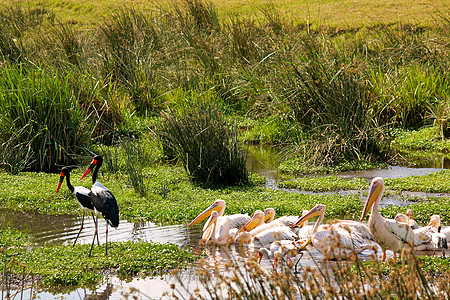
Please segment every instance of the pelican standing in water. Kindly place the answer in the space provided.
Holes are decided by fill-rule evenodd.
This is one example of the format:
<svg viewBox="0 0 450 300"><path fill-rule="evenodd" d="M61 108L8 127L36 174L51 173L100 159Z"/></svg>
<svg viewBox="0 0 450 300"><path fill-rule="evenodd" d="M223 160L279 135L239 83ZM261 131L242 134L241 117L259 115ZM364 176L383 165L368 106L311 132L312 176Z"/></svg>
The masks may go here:
<svg viewBox="0 0 450 300"><path fill-rule="evenodd" d="M421 251L428 250L434 250L434 245L432 241L432 236L437 230L433 226L429 225L422 227L413 228L414 224L411 223L409 218L406 214L398 213L394 218L397 222L404 223L411 227L414 234L414 244L415 250Z"/></svg>
<svg viewBox="0 0 450 300"><path fill-rule="evenodd" d="M238 228L232 226L232 218L224 218L219 216L219 212L215 211L212 211L210 217L204 226L203 231L202 240L208 242L210 241L219 244L226 244L233 243L235 238L238 233ZM258 219L254 217L258 215L263 216L263 212L259 210L256 210L253 218L243 226L239 230L248 231L252 229L259 224L257 221L252 222L250 221Z"/></svg>
<svg viewBox="0 0 450 300"><path fill-rule="evenodd" d="M237 228L236 232L248 222L251 218L246 214L236 214L223 216L226 205L225 200L218 199L211 205L197 216L188 226L194 225L211 216L212 212L216 211L217 215L216 219L211 221L206 222L203 228L203 234L209 230L213 228L211 223L215 223L215 235L219 235L217 240L228 240L230 236L229 233Z"/></svg>
<svg viewBox="0 0 450 300"><path fill-rule="evenodd" d="M371 232L376 242L381 246L383 254L382 259L384 262L386 259L386 250L392 250L394 253L403 252L405 248L412 248L414 244L414 234L411 228L408 224L398 222L392 219L385 219L379 212L379 204L383 195L384 187L384 180L380 177L375 177L371 183L370 190L363 209L360 221L362 221L370 209L372 209L370 214L368 223L370 232Z"/></svg>
<svg viewBox="0 0 450 300"><path fill-rule="evenodd" d="M367 228L362 224L354 221L348 222L344 220L333 223L320 226L321 223L324 218L326 208L323 204L318 204L298 220L294 225L295 226L308 220L313 217L318 216L312 232L308 239L300 248L302 251L307 245L311 244L327 258L340 259L346 259L354 253L357 254L362 252L367 249L372 249L377 246L372 240ZM347 223L347 225L342 224Z"/></svg>

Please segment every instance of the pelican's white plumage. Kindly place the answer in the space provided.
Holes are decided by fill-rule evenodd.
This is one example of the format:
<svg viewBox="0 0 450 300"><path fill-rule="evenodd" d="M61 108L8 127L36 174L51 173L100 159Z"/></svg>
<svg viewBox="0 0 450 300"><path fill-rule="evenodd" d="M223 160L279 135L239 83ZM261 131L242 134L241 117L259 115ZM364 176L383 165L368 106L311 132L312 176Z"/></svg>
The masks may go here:
<svg viewBox="0 0 450 300"><path fill-rule="evenodd" d="M326 208L323 204L318 204L296 222L301 223L315 216L319 216L313 228L313 230L308 240L303 244L301 248L305 248L310 243L327 258L347 259L354 253L358 254L367 249L370 249L377 246L373 241L370 233L361 234L360 231L365 232L364 229L360 229L359 223L354 221L348 222L349 226L343 226L343 222L339 221L334 223L321 226L321 223L324 218Z"/></svg>
<svg viewBox="0 0 450 300"><path fill-rule="evenodd" d="M290 240L293 234L297 238L296 230L290 227L298 218L297 216L284 216L276 219L272 221L269 220L274 218L273 217L267 218L267 208L264 214L255 214L252 218L245 226L252 222L261 224L260 222L265 219L269 219L268 223L264 223L261 225L255 227L247 233L239 232L235 239L235 242L241 245L248 243L252 243L254 237L260 234L265 243L269 238L271 234L278 234L284 235L290 238L286 238ZM268 230L270 231L264 235L263 233ZM285 233L285 231L290 231L289 233ZM271 241L278 240L276 238ZM285 225L289 223L289 226ZM271 208L270 210L274 212Z"/></svg>
<svg viewBox="0 0 450 300"><path fill-rule="evenodd" d="M239 242L239 245L247 244L249 251L253 251L253 250L262 248L263 247L269 247L271 243L275 241L284 240L295 240L299 237L290 229L292 228L285 226L276 226L267 229L253 236L250 232L246 232L240 233L239 239L235 240Z"/></svg>
<svg viewBox="0 0 450 300"><path fill-rule="evenodd" d="M372 208L369 218L368 225L369 223L369 229L375 240L381 247L383 251L383 260L386 260L386 250L389 249L396 253L401 252L405 247L409 248L413 247L414 239L414 234L411 228L408 224L398 222L393 219L385 219L379 212L379 203L382 197L384 189L384 180L380 177L376 177L372 180L369 192L360 220L362 221L367 213Z"/></svg>
<svg viewBox="0 0 450 300"><path fill-rule="evenodd" d="M188 226L193 225L211 216L214 211L218 212L217 216L216 224L216 232L232 232L236 228L236 232L250 220L250 217L246 214L242 214L224 215L224 212L226 204L224 200L218 199L211 205L197 216ZM203 232L208 231L207 228L209 226L211 230L212 227L210 227L207 221L203 228ZM224 228L221 227L224 226Z"/></svg>
<svg viewBox="0 0 450 300"><path fill-rule="evenodd" d="M432 226L437 230L440 226L441 228L440 232L444 234L445 234L447 241L450 241L450 226L448 226L442 227L441 224L440 216L435 214L430 217L430 220L427 226Z"/></svg>
<svg viewBox="0 0 450 300"><path fill-rule="evenodd" d="M426 250L433 250L434 246L432 243L432 236L437 230L433 226L429 225L422 227L418 227L413 230L414 225L410 221L409 217L405 214L399 212L393 219L400 223L406 224L411 227L414 234L414 242L415 250L423 251Z"/></svg>
<svg viewBox="0 0 450 300"><path fill-rule="evenodd" d="M235 237L238 230L237 228L231 228L232 222L232 218L222 218L217 211L212 211L211 216L205 224L203 231L202 240L208 243L211 242L221 244L228 244L233 242Z"/></svg>

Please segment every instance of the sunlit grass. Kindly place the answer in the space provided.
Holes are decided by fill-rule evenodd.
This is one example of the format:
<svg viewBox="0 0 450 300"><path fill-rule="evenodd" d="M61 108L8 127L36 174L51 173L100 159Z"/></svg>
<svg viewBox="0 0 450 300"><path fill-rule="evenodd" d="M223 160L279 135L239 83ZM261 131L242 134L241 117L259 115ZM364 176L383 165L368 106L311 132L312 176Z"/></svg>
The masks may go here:
<svg viewBox="0 0 450 300"><path fill-rule="evenodd" d="M113 274L123 278L134 276L148 277L159 276L170 273L174 269L182 269L199 259L199 255L187 249L182 249L178 246L173 244L162 244L151 242L109 242L108 247L108 256L105 255L105 245L94 246L91 257L88 256L90 245L48 245L41 247L35 247L28 240L27 236L14 230L6 229L0 229L0 263L5 263L5 270L10 278L19 278L22 273L31 274L46 286L74 286L85 287L100 283L105 274Z"/></svg>
<svg viewBox="0 0 450 300"><path fill-rule="evenodd" d="M217 5L221 19L237 14L250 17L261 16L260 9L270 5L279 10L281 14L295 20L299 23L308 23L314 26L329 26L341 28L350 27L358 27L364 25L376 25L382 23L413 21L423 25L433 25L436 20L433 16L440 12L445 12L448 8L448 3L444 1L430 1L426 0L416 1L413 4L409 1L404 0L393 3L384 0L376 1L364 0L356 3L350 0L342 1L313 2L304 0L273 2L261 1L261 0L249 2L244 0L236 0L224 1L215 0L211 2ZM64 1L54 0L45 2L44 7L54 10L58 18L68 21L78 23L82 26L87 26L100 20L105 14L112 13L114 8L120 7L133 6L147 12L161 8L170 7L174 1L166 0L157 2L140 0L135 1L126 0L119 3L109 0L102 0L93 2L81 0ZM20 1L32 7L43 7L42 2L31 0ZM5 2L12 2L11 0Z"/></svg>

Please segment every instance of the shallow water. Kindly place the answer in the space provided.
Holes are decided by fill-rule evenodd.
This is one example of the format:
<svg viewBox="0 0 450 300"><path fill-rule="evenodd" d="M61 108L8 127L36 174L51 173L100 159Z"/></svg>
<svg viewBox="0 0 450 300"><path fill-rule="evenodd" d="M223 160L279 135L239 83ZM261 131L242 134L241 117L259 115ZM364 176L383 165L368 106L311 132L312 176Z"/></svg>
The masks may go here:
<svg viewBox="0 0 450 300"><path fill-rule="evenodd" d="M0 229L9 226L29 234L33 237L33 242L40 244L72 244L79 230L82 221L81 216L67 215L43 215L31 212L20 212L0 209ZM73 299L122 299L129 295L140 299L153 299L160 298L162 294L170 289L170 284L175 282L175 278L169 275L165 275L161 277L141 279L136 277L128 281L121 280L114 276L107 278L105 282L93 290L79 288L73 291L65 293L39 291L37 295L39 299L52 299L56 298ZM120 226L116 229L109 229L109 241L152 241L162 243L173 243L183 247L200 248L198 242L201 237L202 224L191 227L183 225L159 226L151 222L138 222L134 223L121 220ZM267 177L266 187L275 188L280 179L277 173L277 169L281 151L265 147L249 146L248 150L249 154L247 165L248 170ZM441 165L436 168L434 164L421 168L393 167L386 169L348 172L338 175L344 178L363 177L369 180L377 176L388 178L397 178L415 175L423 175L440 170ZM224 263L233 258L244 258L250 255L231 245L230 250L218 249L211 246L205 250L210 252L208 259ZM77 243L91 243L94 230L94 224L91 216L87 215L84 222L84 228ZM201 287L195 275L195 269L182 271L179 275L183 282L190 291ZM317 250L312 250L301 259L302 266L311 266L320 261L321 255ZM383 205L406 205L410 203L402 201L395 197L389 197L384 200ZM100 216L99 221L99 237L102 244L105 239L105 222ZM261 263L270 272L271 266L268 259L264 258ZM372 254L369 250L361 254L362 259L369 259ZM24 290L23 299L30 299L29 290ZM347 191L341 193L359 193L363 198L363 193L359 191ZM392 252L388 251L388 256L392 256ZM431 195L422 193L425 197Z"/></svg>

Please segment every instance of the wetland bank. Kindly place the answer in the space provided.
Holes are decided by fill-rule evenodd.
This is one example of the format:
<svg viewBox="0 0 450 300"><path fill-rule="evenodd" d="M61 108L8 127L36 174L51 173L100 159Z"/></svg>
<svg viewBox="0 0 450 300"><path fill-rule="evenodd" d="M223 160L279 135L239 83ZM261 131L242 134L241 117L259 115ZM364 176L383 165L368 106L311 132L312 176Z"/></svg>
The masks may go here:
<svg viewBox="0 0 450 300"><path fill-rule="evenodd" d="M433 21L429 21L430 14L418 15L414 22L385 20L363 24L348 19L344 25L284 17L284 5L258 6L251 14L226 15L222 5L219 10L210 2L189 0L156 9L125 7L107 10L108 3L99 2L103 9L31 2L7 2L0 12L0 105L0 134L1 166L0 178L2 265L3 293L13 290L10 279L40 278L32 291L65 287L78 295L83 288L91 289L103 281L102 292L143 276L147 284L163 286L159 277L172 278L169 272L179 267L187 285L186 298L199 285L198 274L191 271L204 253L198 243L201 226L191 229L185 226L216 199L226 200L226 214L251 213L272 206L278 215L296 215L320 202L327 206L326 220L341 218L357 220L360 216L370 177L358 170L376 169L386 176L386 202L381 211L384 216L390 217L411 207L419 224L426 224L431 214L439 214L444 225L450 224L448 189L450 180L446 165L448 145L449 58L448 54L449 20L445 2L434 4ZM78 178L94 154L102 154L105 160L99 179L117 197L121 222L117 230L111 230L111 257L104 256L104 243L94 247L93 259L86 258L92 225L88 217L80 244L69 246L80 223L81 211L73 195L65 188L55 194L59 171L62 166L73 166L73 178ZM396 263L356 262L347 274L350 281L356 275L378 282L385 274L398 281L398 286L382 286L375 295L405 295L409 292L438 295L431 287L441 287L439 279L448 276L448 263L438 257L413 256L410 261L416 275L406 281L403 270ZM300 294L307 298L314 296L313 283L308 276L302 284L288 273L284 285L278 276L259 282L257 277L248 277L248 284L260 284L253 296L268 288L264 283L271 282L286 294L286 281L301 288ZM261 153L277 146L276 162L264 162L262 169L256 168L257 151L247 156L248 144L261 144ZM418 173L402 176L413 165L434 169L415 169ZM72 12L80 10L89 12L82 21ZM202 291L212 297L207 281L201 283ZM345 292L345 280L332 293ZM260 275L259 270L248 261L243 264ZM331 298L335 295L319 294L320 298ZM94 17L103 10L103 18ZM112 297L125 297L114 292Z"/></svg>

